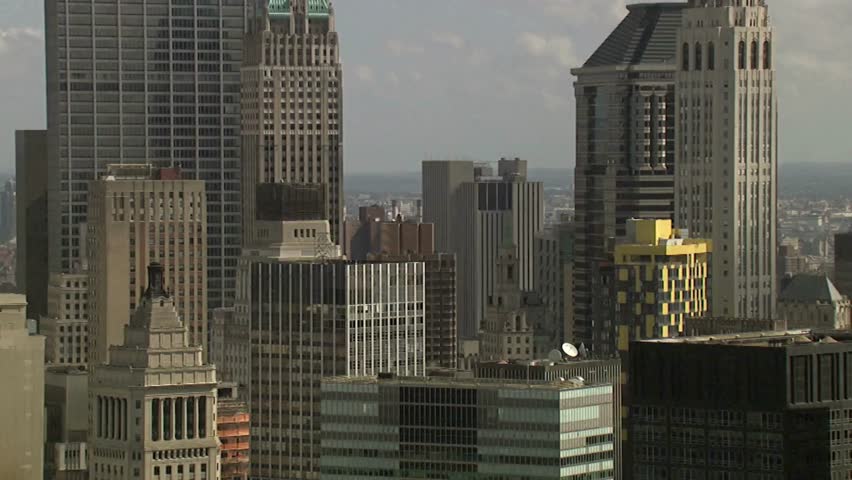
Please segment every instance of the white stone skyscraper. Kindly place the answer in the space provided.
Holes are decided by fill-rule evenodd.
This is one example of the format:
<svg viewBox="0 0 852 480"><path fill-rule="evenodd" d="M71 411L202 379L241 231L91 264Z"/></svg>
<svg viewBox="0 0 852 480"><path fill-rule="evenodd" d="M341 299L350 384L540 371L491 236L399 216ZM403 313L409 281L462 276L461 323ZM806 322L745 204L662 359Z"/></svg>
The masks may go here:
<svg viewBox="0 0 852 480"><path fill-rule="evenodd" d="M676 221L679 227L689 229L691 236L709 238L713 241L711 312L713 316L748 318L772 318L776 308L777 144L777 104L774 62L774 36L766 0L690 0L688 9L684 10L678 37L678 72L676 76L677 117L676 190Z"/></svg>
<svg viewBox="0 0 852 480"><path fill-rule="evenodd" d="M343 218L343 125L342 120L343 100L342 69L339 39L335 27L334 9L328 0L268 0L265 10L257 17L251 33L245 38L242 71L242 161L246 163L242 177L244 246L256 241L251 223L255 220L255 186L264 183L318 184L324 185L327 217L331 226L331 240L339 244Z"/></svg>

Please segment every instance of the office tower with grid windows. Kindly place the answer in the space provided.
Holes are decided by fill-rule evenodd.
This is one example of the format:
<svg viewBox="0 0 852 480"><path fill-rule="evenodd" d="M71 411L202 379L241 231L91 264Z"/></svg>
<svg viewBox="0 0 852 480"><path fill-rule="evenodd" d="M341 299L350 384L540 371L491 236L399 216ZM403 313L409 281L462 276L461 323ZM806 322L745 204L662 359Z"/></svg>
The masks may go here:
<svg viewBox="0 0 852 480"><path fill-rule="evenodd" d="M204 180L209 209L207 219L209 308L232 304L240 245L240 135L240 72L243 36L247 22L246 0L180 0L116 0L104 3L87 0L45 0L47 94L49 255L50 272L71 272L85 261L88 182L100 178L111 164L150 164L157 168L179 168L184 179Z"/></svg>
<svg viewBox="0 0 852 480"><path fill-rule="evenodd" d="M191 344L203 347L206 358L208 328L206 255L208 246L205 184L196 180L181 180L179 172L173 169L155 169L147 165L109 166L106 176L90 184L88 233L89 337L89 360L93 365L107 361L110 346L119 344L122 339L123 330L142 297L146 283L146 266L151 262L158 262L163 266L175 307L189 331Z"/></svg>
<svg viewBox="0 0 852 480"><path fill-rule="evenodd" d="M338 34L336 30L334 9L328 0L271 0L255 20L245 41L242 69L242 161L247 164L243 170L242 189L244 197L244 247L257 242L251 222L255 221L255 185L267 183L280 183L321 185L325 188L326 216L331 226L331 239L336 245L341 243L343 215L343 75Z"/></svg>
<svg viewBox="0 0 852 480"><path fill-rule="evenodd" d="M90 373L89 392L89 478L107 480L141 479L146 480L197 479L220 480L220 444L217 432L217 383L215 366L203 361L201 346L191 346L189 332L180 319L172 297L168 293L162 265L153 263L148 266L147 288L130 322L124 330L124 341L110 348L109 361L93 367Z"/></svg>
<svg viewBox="0 0 852 480"><path fill-rule="evenodd" d="M628 6L628 15L582 66L571 72L576 75L575 94L577 105L575 189L576 211L576 233L574 263L574 324L570 339L578 344L582 342L601 354L614 352L614 325L599 294L609 287L595 283L606 274L613 253L608 248L610 239L625 235L625 222L631 218L672 219L674 211L675 74L676 48L675 38L685 3L649 3Z"/></svg>
<svg viewBox="0 0 852 480"><path fill-rule="evenodd" d="M89 321L88 274L51 274L48 289L48 314L39 319L39 331L45 338L45 363L54 366L83 367L88 366L88 327Z"/></svg>
<svg viewBox="0 0 852 480"><path fill-rule="evenodd" d="M676 225L689 230L692 235L712 240L714 248L711 271L711 312L714 317L753 318L774 318L776 309L777 187L778 119L776 77L774 61L774 33L766 0L691 0L683 15L678 35L676 87L677 91Z"/></svg>

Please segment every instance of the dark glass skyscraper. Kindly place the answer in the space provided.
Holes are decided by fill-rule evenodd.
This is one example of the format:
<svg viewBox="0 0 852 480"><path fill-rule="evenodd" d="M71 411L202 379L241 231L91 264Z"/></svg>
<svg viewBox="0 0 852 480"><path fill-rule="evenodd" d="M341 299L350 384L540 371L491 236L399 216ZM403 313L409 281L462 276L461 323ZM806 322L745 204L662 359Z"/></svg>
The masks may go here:
<svg viewBox="0 0 852 480"><path fill-rule="evenodd" d="M48 205L51 272L76 270L84 266L88 181L99 178L110 164L151 164L155 167L179 167L183 178L205 180L208 210L208 298L211 308L232 302L240 243L239 145L241 44L247 21L247 0L117 0L106 2L83 0L45 0L49 180Z"/></svg>

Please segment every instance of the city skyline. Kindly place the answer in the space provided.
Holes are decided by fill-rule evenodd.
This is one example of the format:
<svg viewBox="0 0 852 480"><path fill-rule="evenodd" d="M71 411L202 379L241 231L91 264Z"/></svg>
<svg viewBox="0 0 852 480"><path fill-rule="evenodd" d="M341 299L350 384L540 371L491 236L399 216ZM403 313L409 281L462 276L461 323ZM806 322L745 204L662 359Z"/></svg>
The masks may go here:
<svg viewBox="0 0 852 480"><path fill-rule="evenodd" d="M348 40L342 50L347 101L345 150L347 154L346 172L416 171L420 160L431 158L465 158L488 159L519 155L529 158L532 165L547 167L572 167L574 155L574 103L570 68L578 66L625 14L624 1L576 0L429 2L429 8L411 0L399 0L390 5L379 0L337 0L338 29ZM850 149L841 143L829 141L842 134L842 114L852 106L852 100L842 94L843 79L852 78L852 69L835 58L833 52L852 44L852 34L833 34L831 43L807 31L839 31L842 19L852 15L852 5L834 0L816 0L794 4L773 2L773 23L779 30L778 74L785 79L778 95L784 109L780 128L791 133L781 138L779 163L845 161ZM8 0L0 8L0 60L17 67L0 73L0 98L8 107L0 117L0 173L13 172L13 129L45 126L43 22L42 1ZM378 13L394 19L381 29L367 30L361 26ZM466 26L465 19L477 14L481 20ZM802 86L806 80L815 86L806 91ZM831 11L833 15L814 15L821 11Z"/></svg>

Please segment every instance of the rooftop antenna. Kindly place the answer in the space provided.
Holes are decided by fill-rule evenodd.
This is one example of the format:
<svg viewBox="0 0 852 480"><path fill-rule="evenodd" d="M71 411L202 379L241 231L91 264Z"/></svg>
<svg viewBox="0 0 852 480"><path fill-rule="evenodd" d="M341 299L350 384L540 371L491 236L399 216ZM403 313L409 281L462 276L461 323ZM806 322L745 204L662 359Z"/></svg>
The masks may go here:
<svg viewBox="0 0 852 480"><path fill-rule="evenodd" d="M554 349L549 353L547 359L555 363L559 363L563 360L562 353L558 350Z"/></svg>
<svg viewBox="0 0 852 480"><path fill-rule="evenodd" d="M579 351L573 344L569 343L563 343L562 347L562 351L570 358L575 358L579 355Z"/></svg>

